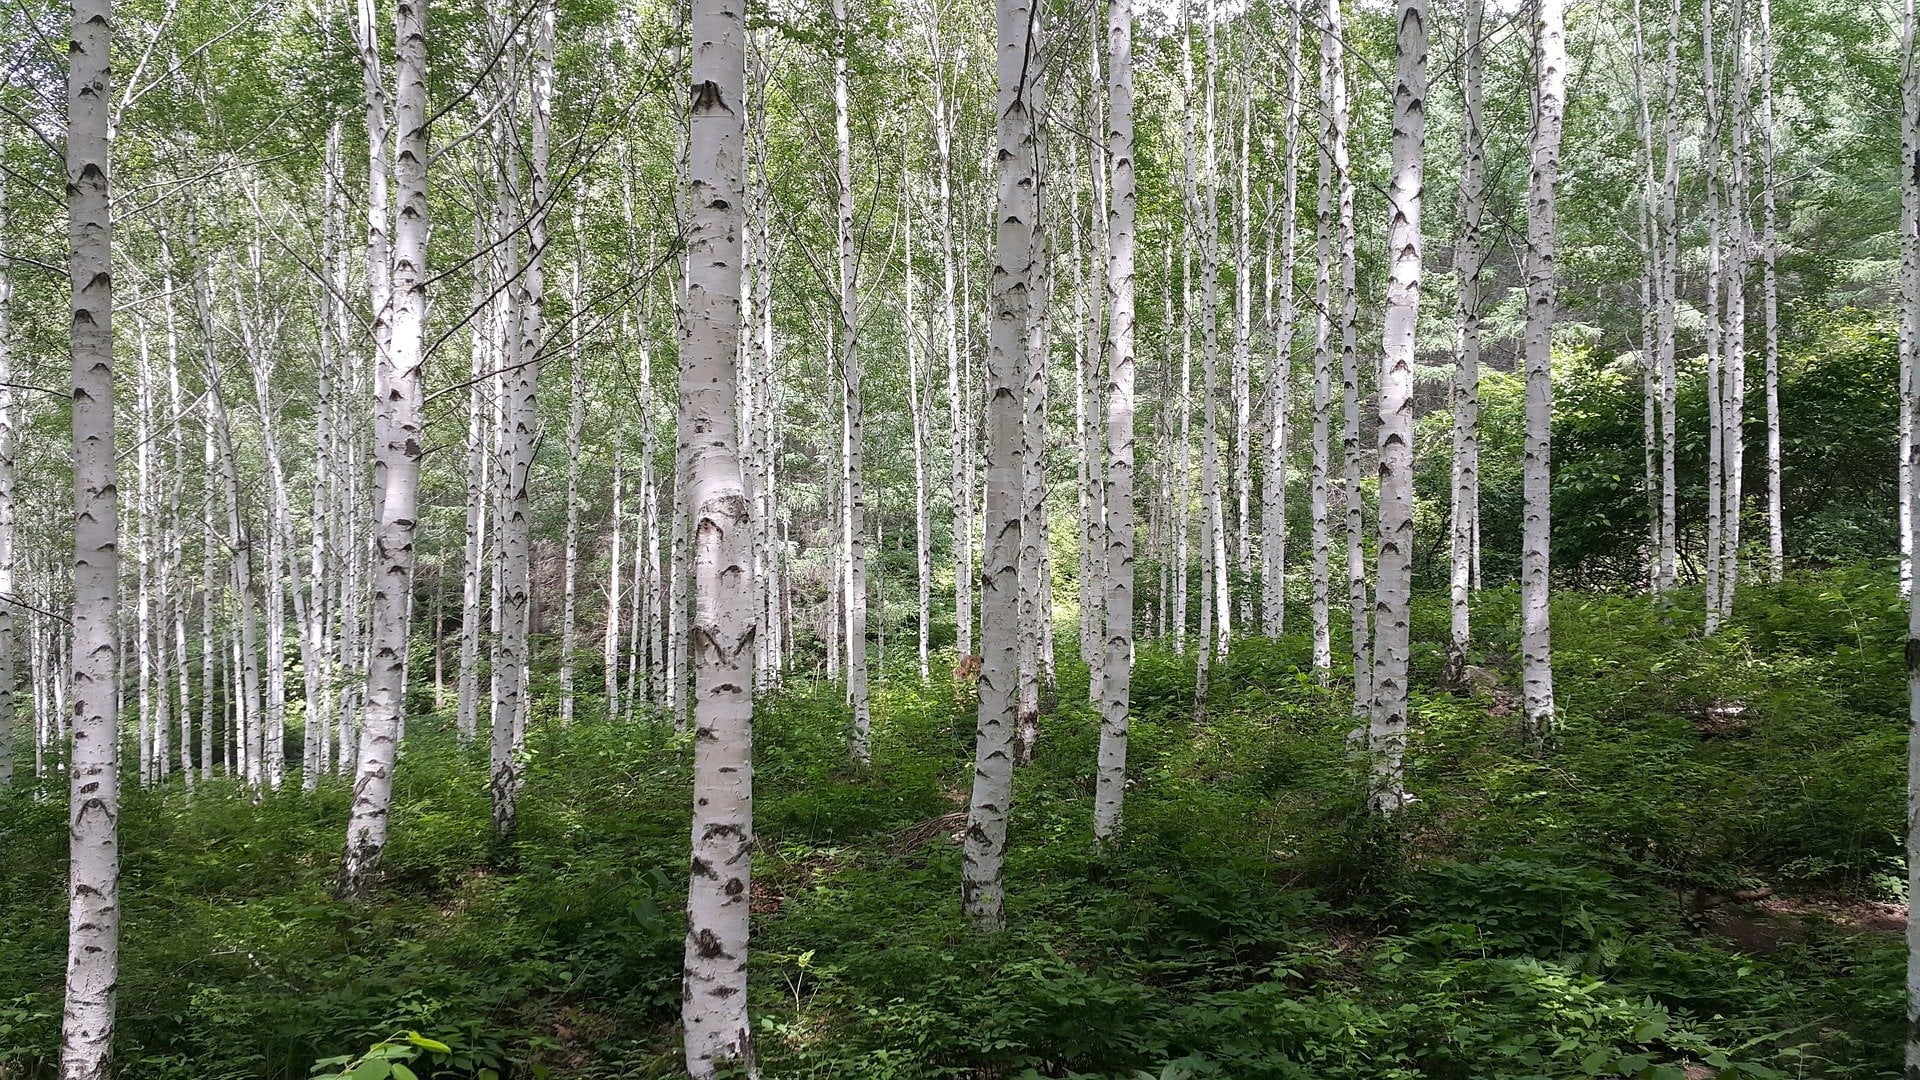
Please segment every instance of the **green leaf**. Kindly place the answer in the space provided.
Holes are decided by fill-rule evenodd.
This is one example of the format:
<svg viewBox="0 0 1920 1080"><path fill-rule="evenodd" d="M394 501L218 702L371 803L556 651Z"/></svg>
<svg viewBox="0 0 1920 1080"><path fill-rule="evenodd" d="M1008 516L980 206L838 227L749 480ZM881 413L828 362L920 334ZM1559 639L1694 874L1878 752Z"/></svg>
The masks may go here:
<svg viewBox="0 0 1920 1080"><path fill-rule="evenodd" d="M418 1080L417 1076L408 1066L398 1063L394 1063L391 1067L394 1080Z"/></svg>
<svg viewBox="0 0 1920 1080"><path fill-rule="evenodd" d="M423 1036L416 1032L409 1031L406 1036L408 1042L414 1045L435 1053L451 1053L451 1049L448 1044Z"/></svg>

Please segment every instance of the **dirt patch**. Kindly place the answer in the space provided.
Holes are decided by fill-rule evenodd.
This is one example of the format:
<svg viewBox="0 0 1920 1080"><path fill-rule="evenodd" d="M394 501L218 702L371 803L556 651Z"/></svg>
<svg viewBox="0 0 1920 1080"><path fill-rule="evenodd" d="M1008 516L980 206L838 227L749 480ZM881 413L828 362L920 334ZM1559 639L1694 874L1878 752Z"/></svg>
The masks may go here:
<svg viewBox="0 0 1920 1080"><path fill-rule="evenodd" d="M1906 910L1898 905L1854 898L1784 898L1767 896L1745 901L1731 899L1698 914L1698 922L1703 931L1731 942L1741 951L1764 955L1775 951L1785 944L1803 942L1821 930L1853 934L1905 935L1908 920Z"/></svg>

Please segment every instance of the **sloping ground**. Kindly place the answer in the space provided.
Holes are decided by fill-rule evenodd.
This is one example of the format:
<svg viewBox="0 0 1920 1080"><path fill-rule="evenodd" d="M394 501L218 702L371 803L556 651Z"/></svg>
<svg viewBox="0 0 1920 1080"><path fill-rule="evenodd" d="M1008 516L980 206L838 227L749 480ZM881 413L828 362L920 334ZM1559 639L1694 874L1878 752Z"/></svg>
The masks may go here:
<svg viewBox="0 0 1920 1080"><path fill-rule="evenodd" d="M1345 739L1349 706L1304 671L1305 641L1238 642L1201 725L1193 724L1191 659L1142 650L1125 843L1101 857L1089 845L1095 716L1083 707L1084 675L1067 669L1035 763L1018 777L1007 932L982 940L958 922L956 845L971 743L971 700L947 679L924 689L897 671L876 689L877 762L865 776L844 765L842 711L833 688L795 687L763 710L758 725L755 1004L767 1077L1096 1077L1397 1078L1896 1076L1901 1021L1899 845L1905 739L1899 601L1884 578L1834 575L1743 593L1737 625L1701 642L1696 612L1627 599L1563 598L1554 617L1564 731L1544 753L1520 740L1494 686L1463 699L1435 690L1440 656L1431 643L1416 656L1417 721L1408 770L1420 802L1389 828L1366 820ZM387 891L364 910L326 898L346 792L280 793L256 805L222 787L129 796L122 1044L129 1077L304 1077L312 1063L412 1028L452 1045L475 1071L585 1078L673 1076L687 773L685 741L660 728L537 724L515 866L488 866L483 767L421 721L403 760ZM65 813L56 800L10 799L0 819L0 1076L41 1076L57 1029ZM1479 664L1512 684L1512 598L1491 594L1478 612ZM1443 639L1444 604L1417 612L1416 640Z"/></svg>

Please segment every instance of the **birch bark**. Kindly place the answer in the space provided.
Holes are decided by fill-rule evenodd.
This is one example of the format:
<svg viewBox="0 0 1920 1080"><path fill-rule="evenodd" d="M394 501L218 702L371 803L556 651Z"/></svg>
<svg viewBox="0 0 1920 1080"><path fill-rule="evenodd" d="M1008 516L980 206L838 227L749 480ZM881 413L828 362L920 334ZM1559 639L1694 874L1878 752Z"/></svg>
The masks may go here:
<svg viewBox="0 0 1920 1080"><path fill-rule="evenodd" d="M1548 738L1556 724L1553 683L1549 609L1551 351L1555 312L1556 205L1555 194L1565 93L1566 62L1562 0L1534 0L1536 107L1529 178L1526 277L1527 315L1525 345L1526 412L1523 466L1522 633L1524 710L1527 726L1536 739Z"/></svg>
<svg viewBox="0 0 1920 1080"><path fill-rule="evenodd" d="M846 0L834 0L836 36L834 100L835 104L837 220L837 258L843 434L842 508L847 664L847 695L852 714L850 750L855 762L864 765L871 761L871 720L866 639L867 631L866 502L864 468L864 407L858 334L857 285L858 257L854 244L854 215L850 117L849 54L852 45Z"/></svg>
<svg viewBox="0 0 1920 1080"><path fill-rule="evenodd" d="M1023 356L1032 285L1036 200L1035 119L1030 98L1035 61L1031 32L1035 13L1028 0L996 0L997 62L996 253L991 281L986 420L987 477L983 507L985 543L981 598L981 662L974 773L963 851L962 897L964 913L979 930L1004 928L1004 866L1011 801L1018 648L1019 554L1022 508L1020 433Z"/></svg>
<svg viewBox="0 0 1920 1080"><path fill-rule="evenodd" d="M1402 764L1407 739L1413 539L1413 390L1422 265L1421 223L1428 35L1424 0L1398 0L1388 231L1389 276L1378 411L1380 513L1374 629L1376 634L1375 704L1369 740L1372 775L1369 803L1375 813L1390 814L1407 803Z"/></svg>
<svg viewBox="0 0 1920 1080"><path fill-rule="evenodd" d="M399 206L391 264L391 320L386 342L376 340L375 491L375 573L368 645L368 673L351 812L336 890L343 896L365 896L371 889L386 842L398 730L405 710L405 673L421 454L424 447L422 383L427 227L428 124L426 82L426 0L397 0L395 20L396 57L394 125L398 132L393 171Z"/></svg>
<svg viewBox="0 0 1920 1080"><path fill-rule="evenodd" d="M688 638L694 664L694 804L682 1016L689 1075L704 1080L731 1063L754 1073L746 991L752 828L751 720L754 588L747 501L736 436L737 360L742 329L745 76L745 12L740 0L695 0L692 17L692 89L688 155L689 256L684 308L679 396L687 453L688 508L693 515L694 603Z"/></svg>
<svg viewBox="0 0 1920 1080"><path fill-rule="evenodd" d="M1109 0L1107 18L1108 129L1106 137L1110 200L1106 216L1109 368L1106 431L1108 457L1104 488L1105 522L1103 693L1093 829L1096 843L1113 837L1121 826L1126 778L1133 641L1134 568L1134 383L1135 379L1134 266L1136 188L1134 164L1133 19L1131 0Z"/></svg>
<svg viewBox="0 0 1920 1080"><path fill-rule="evenodd" d="M1330 0L1321 8L1324 21L1320 28L1319 89L1322 128L1317 165L1314 379L1312 400L1313 422L1309 484L1312 522L1311 584L1312 668L1323 685L1331 674L1331 469L1330 456L1333 343L1332 277L1334 270L1334 250L1336 109L1342 44L1337 31L1337 0Z"/></svg>
<svg viewBox="0 0 1920 1080"><path fill-rule="evenodd" d="M1299 137L1301 114L1303 22L1298 0L1288 3L1290 29L1285 60L1287 72L1282 136L1284 145L1279 231L1279 317L1275 330L1273 366L1269 379L1269 409L1262 492L1262 632L1275 639L1284 632L1287 519L1287 473L1291 414L1292 342L1297 318L1294 275L1297 236ZM1271 265L1272 239L1269 234L1268 300L1271 305L1275 274Z"/></svg>
<svg viewBox="0 0 1920 1080"><path fill-rule="evenodd" d="M1480 332L1482 293L1481 277L1487 248L1483 229L1486 195L1486 138L1483 120L1483 86L1486 49L1483 27L1484 0L1465 0L1463 31L1464 44L1460 78L1463 103L1460 237L1455 250L1454 271L1457 285L1455 371L1451 389L1452 439L1450 538L1450 630L1447 665L1451 681L1457 681L1465 666L1471 634L1472 559L1479 498L1478 439Z"/></svg>
<svg viewBox="0 0 1920 1080"><path fill-rule="evenodd" d="M61 1051L62 1080L107 1080L111 1070L119 921L118 774L119 741L113 694L120 604L114 415L110 179L111 10L106 0L74 0L69 56L66 167L71 308L72 437L75 505L71 688L69 936Z"/></svg>

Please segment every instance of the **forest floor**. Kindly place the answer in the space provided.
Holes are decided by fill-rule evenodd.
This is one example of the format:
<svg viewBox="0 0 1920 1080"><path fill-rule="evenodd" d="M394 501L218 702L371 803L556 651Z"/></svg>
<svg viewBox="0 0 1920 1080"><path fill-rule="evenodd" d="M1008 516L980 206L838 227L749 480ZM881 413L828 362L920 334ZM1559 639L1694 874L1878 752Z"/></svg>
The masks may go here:
<svg viewBox="0 0 1920 1080"><path fill-rule="evenodd" d="M980 938L959 921L957 845L973 731L971 695L940 668L927 686L896 664L875 687L876 760L868 773L847 766L838 692L799 681L758 710L753 1004L764 1077L1461 1078L1896 1077L1903 997L1904 607L1887 574L1857 570L1743 590L1733 625L1702 639L1697 607L1565 592L1553 612L1562 733L1545 752L1523 741L1505 689L1460 698L1437 689L1445 598L1424 596L1416 615L1416 730L1406 766L1419 803L1386 828L1363 815L1345 700L1310 679L1305 640L1240 641L1214 677L1206 723L1194 722L1192 659L1141 649L1124 843L1094 854L1089 821L1097 724L1070 638L1061 640L1061 707L1045 719L1037 761L1019 774L1008 871L1009 929ZM384 893L366 907L328 897L349 795L339 780L251 800L225 783L127 794L119 1075L140 1080L307 1077L315 1063L412 1029L450 1047L415 1059L417 1075L597 1078L674 1076L690 747L662 724L550 723L555 687L543 671L518 837L507 855L489 848L483 748L457 748L442 719L417 719L401 762ZM65 802L0 796L0 1078L40 1077L56 1044L64 936ZM1514 686L1514 598L1491 592L1476 611L1483 665Z"/></svg>

